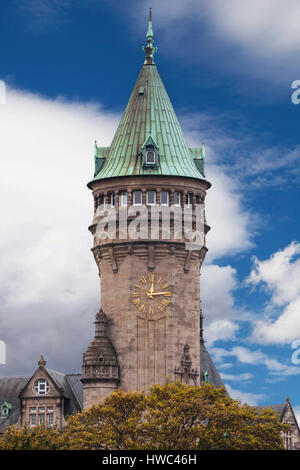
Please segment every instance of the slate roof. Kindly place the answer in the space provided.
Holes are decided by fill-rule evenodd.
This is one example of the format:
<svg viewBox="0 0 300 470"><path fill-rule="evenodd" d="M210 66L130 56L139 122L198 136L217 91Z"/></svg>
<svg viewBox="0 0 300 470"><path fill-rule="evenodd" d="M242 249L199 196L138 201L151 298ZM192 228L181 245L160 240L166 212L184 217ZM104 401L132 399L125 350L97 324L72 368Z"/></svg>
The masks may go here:
<svg viewBox="0 0 300 470"><path fill-rule="evenodd" d="M215 366L213 361L204 344L204 341L200 340L200 374L201 382L203 382L203 375L204 371L208 371L209 377L209 383L213 385L218 388L222 387L225 388L224 384Z"/></svg>
<svg viewBox="0 0 300 470"><path fill-rule="evenodd" d="M69 374L65 376L67 377L66 378L72 391L73 397L74 397L82 410L83 407L83 385L81 381L81 374Z"/></svg>
<svg viewBox="0 0 300 470"><path fill-rule="evenodd" d="M273 410L279 417L281 421L283 417L286 409L286 403L283 404L277 405L254 406L256 409L261 410L267 408Z"/></svg>
<svg viewBox="0 0 300 470"><path fill-rule="evenodd" d="M0 433L4 431L6 428L8 426L16 424L20 414L20 402L19 395L30 379L30 376L21 376L17 377L0 377L0 406L5 400L12 405L12 409L7 418L0 418Z"/></svg>

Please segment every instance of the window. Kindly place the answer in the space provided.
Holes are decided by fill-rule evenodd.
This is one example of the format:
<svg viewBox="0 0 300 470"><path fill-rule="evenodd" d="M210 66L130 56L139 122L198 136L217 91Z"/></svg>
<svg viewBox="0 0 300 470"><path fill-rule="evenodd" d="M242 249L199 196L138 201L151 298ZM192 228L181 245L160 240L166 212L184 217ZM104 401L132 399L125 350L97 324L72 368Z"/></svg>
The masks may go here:
<svg viewBox="0 0 300 470"><path fill-rule="evenodd" d="M44 425L45 423L45 415L43 414L39 414L38 417L38 421L39 425Z"/></svg>
<svg viewBox="0 0 300 470"><path fill-rule="evenodd" d="M156 160L155 156L155 151L153 146L147 146L146 154L145 163L151 165L155 165Z"/></svg>
<svg viewBox="0 0 300 470"><path fill-rule="evenodd" d="M189 207L191 204L191 196L190 194L186 194L185 199L185 204Z"/></svg>
<svg viewBox="0 0 300 470"><path fill-rule="evenodd" d="M38 409L39 413L44 413L45 412L45 408L43 407L39 407Z"/></svg>
<svg viewBox="0 0 300 470"><path fill-rule="evenodd" d="M141 151L142 149L142 156L143 166L146 167L155 167L158 163L158 154L159 148L153 137L150 134L142 146Z"/></svg>
<svg viewBox="0 0 300 470"><path fill-rule="evenodd" d="M43 379L39 379L35 384L34 388L37 394L38 393L40 395L45 395L49 390L49 385L47 381L48 380Z"/></svg>
<svg viewBox="0 0 300 470"><path fill-rule="evenodd" d="M48 406L47 408L47 412L53 412L54 408L53 406Z"/></svg>
<svg viewBox="0 0 300 470"><path fill-rule="evenodd" d="M36 416L37 415L33 414L31 415L30 416L30 426L35 426L36 424Z"/></svg>
<svg viewBox="0 0 300 470"><path fill-rule="evenodd" d="M49 426L53 426L54 421L54 417L53 413L51 414L47 414L47 425Z"/></svg>
<svg viewBox="0 0 300 470"><path fill-rule="evenodd" d="M121 194L121 206L127 206L128 202L128 193L125 191L124 190Z"/></svg>
<svg viewBox="0 0 300 470"><path fill-rule="evenodd" d="M2 411L2 415L4 416L8 415L8 408L6 407L4 407Z"/></svg>
<svg viewBox="0 0 300 470"><path fill-rule="evenodd" d="M154 191L147 191L147 205L154 205L156 202L156 192Z"/></svg>
<svg viewBox="0 0 300 470"><path fill-rule="evenodd" d="M30 413L36 413L36 408L34 407L30 407Z"/></svg>
<svg viewBox="0 0 300 470"><path fill-rule="evenodd" d="M179 206L180 206L180 192L175 192L174 195L174 205Z"/></svg>
<svg viewBox="0 0 300 470"><path fill-rule="evenodd" d="M167 205L165 206L169 205L169 195L168 191L161 191L160 196L160 201L161 205Z"/></svg>
<svg viewBox="0 0 300 470"><path fill-rule="evenodd" d="M115 194L113 194L115 193L111 194L111 207L114 207L115 205Z"/></svg>
<svg viewBox="0 0 300 470"><path fill-rule="evenodd" d="M133 204L136 205L141 205L142 203L142 192L140 191L134 191L133 196Z"/></svg>

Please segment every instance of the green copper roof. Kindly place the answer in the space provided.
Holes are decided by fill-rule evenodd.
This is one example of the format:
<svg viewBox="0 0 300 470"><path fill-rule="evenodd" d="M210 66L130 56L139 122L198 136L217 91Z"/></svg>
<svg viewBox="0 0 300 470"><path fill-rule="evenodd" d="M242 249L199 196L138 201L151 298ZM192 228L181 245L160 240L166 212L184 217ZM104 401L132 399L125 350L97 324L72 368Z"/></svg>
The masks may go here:
<svg viewBox="0 0 300 470"><path fill-rule="evenodd" d="M148 46L144 47L146 60L141 70L124 113L110 147L102 148L95 146L95 180L121 176L140 175L164 175L190 177L204 179L203 165L204 161L204 150L190 149L187 144L174 110L153 59L154 49L152 45L153 39L151 15L149 25L147 40ZM143 146L150 136L156 144L158 155L157 164L151 167L143 165Z"/></svg>

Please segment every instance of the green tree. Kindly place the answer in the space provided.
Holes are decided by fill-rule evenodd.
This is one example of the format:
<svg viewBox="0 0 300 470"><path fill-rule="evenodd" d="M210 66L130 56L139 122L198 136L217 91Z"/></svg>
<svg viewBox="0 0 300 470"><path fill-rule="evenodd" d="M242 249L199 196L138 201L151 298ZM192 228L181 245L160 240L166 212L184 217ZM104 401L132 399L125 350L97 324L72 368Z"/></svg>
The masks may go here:
<svg viewBox="0 0 300 470"><path fill-rule="evenodd" d="M25 429L9 428L0 440L0 449L71 449L140 450L144 449L171 450L196 450L231 449L236 450L283 449L281 433L289 428L280 422L278 416L269 409L258 410L230 398L223 389L218 389L209 384L204 384L199 387L193 387L179 383L157 385L152 388L149 396L139 392L126 392L119 390L109 396L100 404L70 417L64 430L39 428Z"/></svg>

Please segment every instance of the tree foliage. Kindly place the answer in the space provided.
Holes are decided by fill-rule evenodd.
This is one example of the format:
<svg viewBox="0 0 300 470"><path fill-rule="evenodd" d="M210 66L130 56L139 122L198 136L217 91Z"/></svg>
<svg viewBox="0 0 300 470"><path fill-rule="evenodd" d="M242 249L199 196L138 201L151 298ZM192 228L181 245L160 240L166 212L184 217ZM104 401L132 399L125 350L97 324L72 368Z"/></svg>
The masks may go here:
<svg viewBox="0 0 300 470"><path fill-rule="evenodd" d="M281 424L277 415L269 409L258 410L230 398L223 389L218 389L206 383L198 387L193 387L179 383L162 385L155 385L148 396L139 392L126 392L119 390L109 396L100 404L70 417L65 429L39 427L18 429L14 427L9 428L0 440L0 449L66 449L141 450L145 449L160 450L196 450L231 449L236 450L283 449L281 433L288 429L287 425Z"/></svg>

